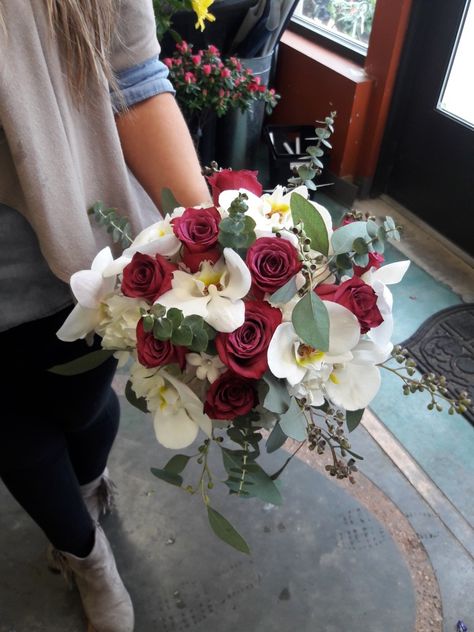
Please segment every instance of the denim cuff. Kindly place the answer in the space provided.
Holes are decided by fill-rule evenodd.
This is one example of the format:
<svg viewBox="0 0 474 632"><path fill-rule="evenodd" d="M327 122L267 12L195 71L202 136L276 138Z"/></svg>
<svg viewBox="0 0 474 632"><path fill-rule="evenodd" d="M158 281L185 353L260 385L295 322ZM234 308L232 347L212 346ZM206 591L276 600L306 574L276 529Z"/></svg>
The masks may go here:
<svg viewBox="0 0 474 632"><path fill-rule="evenodd" d="M167 92L176 94L172 84L168 78L169 71L166 65L160 61L159 57L155 56L142 63L121 71L116 74L116 78L119 90L110 92L113 109L115 113L119 112L124 109L124 106L129 107L133 105L158 94Z"/></svg>

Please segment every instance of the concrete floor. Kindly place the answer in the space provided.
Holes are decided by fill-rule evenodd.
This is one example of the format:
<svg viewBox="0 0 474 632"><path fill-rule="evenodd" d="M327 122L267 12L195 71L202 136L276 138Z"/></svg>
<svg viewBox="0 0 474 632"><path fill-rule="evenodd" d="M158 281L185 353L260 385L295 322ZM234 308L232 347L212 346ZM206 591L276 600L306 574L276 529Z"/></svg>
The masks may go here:
<svg viewBox="0 0 474 632"><path fill-rule="evenodd" d="M232 499L216 487L216 507L236 525L252 547L252 556L244 556L226 547L211 534L200 502L153 478L148 468L162 466L170 455L155 443L150 422L124 402L121 429L109 463L120 492L117 511L104 522L121 571L133 597L137 613L137 632L217 631L234 632L244 627L252 632L340 632L452 632L460 618L474 631L474 533L461 502L451 502L449 486L438 485L414 456L406 435L397 436L382 415L367 414L352 438L354 449L364 455L358 486L338 483L321 473L322 465L303 453L293 461L282 480L285 503L280 509L257 501ZM78 632L86 629L77 593L67 590L61 578L47 572L44 556L45 537L0 486L0 632ZM466 299L473 277L466 277L466 262L453 255L446 272L444 250L436 257L432 241L424 240L413 224L407 240L415 240L417 264ZM452 472L440 469L438 478L453 481ZM280 463L285 456L279 453L272 458ZM119 392L123 383L118 378L116 386ZM427 258L423 260L423 241Z"/></svg>

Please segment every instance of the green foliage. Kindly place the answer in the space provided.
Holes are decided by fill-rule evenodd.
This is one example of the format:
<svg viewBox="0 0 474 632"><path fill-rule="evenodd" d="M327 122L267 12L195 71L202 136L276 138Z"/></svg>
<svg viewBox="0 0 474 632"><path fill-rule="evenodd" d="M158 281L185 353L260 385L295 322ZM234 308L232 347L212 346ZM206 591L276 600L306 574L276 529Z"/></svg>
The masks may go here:
<svg viewBox="0 0 474 632"><path fill-rule="evenodd" d="M213 531L220 539L240 552L250 554L250 550L248 544L229 522L229 521L209 505L207 505L208 520Z"/></svg>
<svg viewBox="0 0 474 632"><path fill-rule="evenodd" d="M331 144L328 140L334 132L334 121L337 114L335 110L326 117L324 121L316 121L324 127L319 127L315 128L315 137L307 140L317 140L316 144L306 148L308 161L293 169L293 175L288 180L288 184L291 189L303 185L311 190L317 190L318 186L314 183L314 179L318 177L322 172L324 165L321 159L324 156L325 148L332 148Z"/></svg>
<svg viewBox="0 0 474 632"><path fill-rule="evenodd" d="M361 421L365 409L361 409L354 411L346 411L346 420L348 431L351 432L357 428Z"/></svg>
<svg viewBox="0 0 474 632"><path fill-rule="evenodd" d="M52 366L48 371L55 374L65 376L72 376L81 374L96 368L102 364L112 356L114 352L110 350L99 349L63 364Z"/></svg>
<svg viewBox="0 0 474 632"><path fill-rule="evenodd" d="M229 489L231 494L241 495L247 497L256 497L265 502L277 505L282 504L282 499L280 491L270 477L255 461L255 453L250 454L245 450L230 450L222 447L223 464L229 477L225 482Z"/></svg>
<svg viewBox="0 0 474 632"><path fill-rule="evenodd" d="M293 298L297 291L296 281L296 277L292 277L285 285L280 288L270 296L269 301L272 305L282 304L286 304Z"/></svg>
<svg viewBox="0 0 474 632"><path fill-rule="evenodd" d="M150 468L153 475L163 481L178 487L182 486L183 481L182 477L178 474L164 470L166 469Z"/></svg>
<svg viewBox="0 0 474 632"><path fill-rule="evenodd" d="M327 309L323 301L313 291L309 291L305 295L296 305L292 314L292 322L296 333L303 342L320 351L327 351L329 348L329 317Z"/></svg>
<svg viewBox="0 0 474 632"><path fill-rule="evenodd" d="M280 426L279 422L276 422L270 434L267 439L266 444L266 449L267 453L271 453L276 451L283 446L286 441L288 437L282 430Z"/></svg>
<svg viewBox="0 0 474 632"><path fill-rule="evenodd" d="M165 466L164 470L172 474L180 474L184 470L190 459L190 457L186 455L180 454L176 454L171 458Z"/></svg>
<svg viewBox="0 0 474 632"><path fill-rule="evenodd" d="M128 402L133 406L139 410L144 413L149 413L146 398L142 397L137 397L132 387L130 379L126 384L125 391L125 395Z"/></svg>
<svg viewBox="0 0 474 632"><path fill-rule="evenodd" d="M175 308L169 308L168 310L163 306L159 304L155 304L148 312L142 311L142 317L144 329L148 332L152 331L155 338L161 341L170 341L173 345L188 347L191 351L200 352L204 352L208 347L210 341L215 337L216 333L204 320L201 316L195 315L184 317L182 310Z"/></svg>
<svg viewBox="0 0 474 632"><path fill-rule="evenodd" d="M218 240L222 247L230 247L244 257L246 251L256 238L255 229L255 221L245 213L248 209L246 202L247 196L244 194L240 194L232 203L229 209L229 216L221 221L219 225L219 235Z"/></svg>
<svg viewBox="0 0 474 632"><path fill-rule="evenodd" d="M277 414L281 414L287 411L290 405L291 400L285 381L279 379L272 375L270 371L267 371L263 376L259 391L259 399L265 409Z"/></svg>
<svg viewBox="0 0 474 632"><path fill-rule="evenodd" d="M107 231L111 234L114 243L119 243L124 248L129 246L133 240L131 236L131 228L128 218L120 216L115 208L108 208L101 202L96 202L88 211L88 215L93 215L97 222L105 227Z"/></svg>
<svg viewBox="0 0 474 632"><path fill-rule="evenodd" d="M293 222L295 226L302 223L304 227L304 232L311 242L311 248L327 257L329 249L329 239L326 225L319 211L307 200L302 195L292 192L290 204Z"/></svg>
<svg viewBox="0 0 474 632"><path fill-rule="evenodd" d="M304 441L307 437L307 419L295 399L292 397L290 406L287 412L280 417L280 430L289 437L299 441Z"/></svg>

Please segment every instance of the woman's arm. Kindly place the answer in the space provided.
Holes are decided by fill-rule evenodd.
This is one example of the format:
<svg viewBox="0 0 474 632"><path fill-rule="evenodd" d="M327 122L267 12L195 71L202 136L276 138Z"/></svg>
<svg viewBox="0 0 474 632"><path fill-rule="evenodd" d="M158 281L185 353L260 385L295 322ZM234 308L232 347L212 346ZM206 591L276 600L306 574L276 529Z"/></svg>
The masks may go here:
<svg viewBox="0 0 474 632"><path fill-rule="evenodd" d="M213 205L211 199L188 128L173 95L169 93L162 93L133 105L129 110L116 115L116 122L126 162L133 173L157 206L161 209L161 190L166 187L170 189L179 203L184 206L203 204Z"/></svg>

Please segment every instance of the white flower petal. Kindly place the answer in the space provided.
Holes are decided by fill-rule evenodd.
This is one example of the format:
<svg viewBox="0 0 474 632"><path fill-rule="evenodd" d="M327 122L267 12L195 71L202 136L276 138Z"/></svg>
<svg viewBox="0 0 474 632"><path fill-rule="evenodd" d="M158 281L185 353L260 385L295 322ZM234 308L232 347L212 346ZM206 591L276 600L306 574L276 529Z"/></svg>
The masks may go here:
<svg viewBox="0 0 474 632"><path fill-rule="evenodd" d="M159 297L156 302L168 308L175 307L182 310L185 317L194 314L206 318L208 311L207 306L210 299L209 296L202 296L198 297L185 293L182 288L177 288L168 291Z"/></svg>
<svg viewBox="0 0 474 632"><path fill-rule="evenodd" d="M331 301L323 301L328 311L330 327L329 328L329 346L328 355L338 355L342 354L356 346L360 338L360 325L356 317L348 309L343 306Z"/></svg>
<svg viewBox="0 0 474 632"><path fill-rule="evenodd" d="M378 347L372 340L366 339L360 341L356 347L352 351L354 364L379 364L385 362L391 355L393 345L390 343L384 347Z"/></svg>
<svg viewBox="0 0 474 632"><path fill-rule="evenodd" d="M205 321L215 329L220 332L230 333L234 331L244 323L245 319L245 306L242 300L233 301L216 293L207 304L207 314L203 316Z"/></svg>
<svg viewBox="0 0 474 632"><path fill-rule="evenodd" d="M366 365L362 370L360 365L349 363L339 368L335 368L333 372L333 379L328 380L326 387L327 393L334 404L347 410L357 410L365 408L372 400L375 396L380 386L381 381L380 372L376 366Z"/></svg>
<svg viewBox="0 0 474 632"><path fill-rule="evenodd" d="M299 365L296 361L294 350L295 342L299 340L291 323L287 322L279 325L276 329L270 343L267 354L269 368L273 375L278 378L286 378L292 387L302 381L307 369Z"/></svg>
<svg viewBox="0 0 474 632"><path fill-rule="evenodd" d="M233 250L229 248L224 248L224 256L229 276L229 277L226 287L220 292L221 296L227 297L233 300L244 298L249 291L251 286L251 277L250 272L242 258Z"/></svg>
<svg viewBox="0 0 474 632"><path fill-rule="evenodd" d="M105 247L97 254L93 261L91 266L91 270L101 273L113 260L112 253L110 247Z"/></svg>
<svg viewBox="0 0 474 632"><path fill-rule="evenodd" d="M99 322L99 310L83 308L81 305L77 304L73 309L61 327L56 334L59 339L66 342L72 342L76 340L85 338L90 332L94 331Z"/></svg>
<svg viewBox="0 0 474 632"><path fill-rule="evenodd" d="M372 273L372 279L388 285L399 283L403 278L410 265L410 260L406 260L381 266L380 268Z"/></svg>
<svg viewBox="0 0 474 632"><path fill-rule="evenodd" d="M90 309L95 309L99 306L100 301L104 294L103 289L103 279L100 272L89 270L82 270L75 273L71 276L70 283L71 289L78 302L82 307Z"/></svg>
<svg viewBox="0 0 474 632"><path fill-rule="evenodd" d="M168 415L162 413L159 408L154 415L154 428L156 437L159 443L167 448L174 449L179 449L187 447L193 443L197 436L199 431L198 425L192 421L184 408L182 408Z"/></svg>

